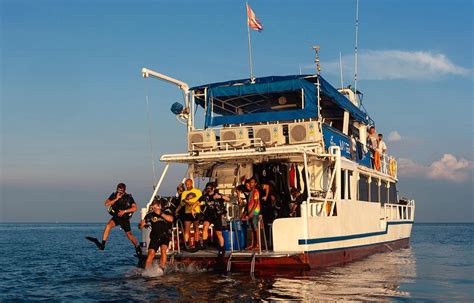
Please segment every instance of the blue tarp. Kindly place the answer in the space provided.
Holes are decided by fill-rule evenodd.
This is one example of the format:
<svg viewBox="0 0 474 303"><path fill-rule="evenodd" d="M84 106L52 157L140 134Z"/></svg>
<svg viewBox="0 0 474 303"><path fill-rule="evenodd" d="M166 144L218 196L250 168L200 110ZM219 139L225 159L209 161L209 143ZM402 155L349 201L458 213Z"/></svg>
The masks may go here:
<svg viewBox="0 0 474 303"><path fill-rule="evenodd" d="M249 79L243 79L209 84L191 88L191 90L201 90L207 87L207 100L196 99L196 103L201 106L207 108L205 123L205 127L216 126L226 124L232 124L275 121L313 118L317 118L317 91L315 83L319 77L321 97L325 97L342 109L347 110L353 118L366 124L370 121L368 115L352 103L321 76L309 75L292 75L288 76L278 76L264 77L255 79L255 83L251 84ZM232 113L214 108L214 112L210 112L212 108L211 103L212 99L221 97L224 99L234 96L236 97L255 94L265 94L300 90L304 89L304 108L281 111L269 111L243 114ZM242 98L241 102L249 102L249 100Z"/></svg>
<svg viewBox="0 0 474 303"><path fill-rule="evenodd" d="M207 110L205 123L206 127L227 124L249 123L279 121L312 118L317 118L317 94L315 84L301 79L294 79L275 82L269 82L258 84L227 86L220 86L208 88ZM301 109L296 109L281 111L272 111L269 108L262 112L229 115L224 112L220 112L222 116L215 116L212 112L212 103L214 98L253 95L262 95L280 92L289 92L300 91L302 88L304 92L304 107ZM241 100L244 102L248 102L248 100Z"/></svg>
<svg viewBox="0 0 474 303"><path fill-rule="evenodd" d="M351 160L351 142L349 138L345 135L337 130L324 123L323 123L322 127L323 135L324 142L326 150L329 150L329 146L340 146L341 155Z"/></svg>

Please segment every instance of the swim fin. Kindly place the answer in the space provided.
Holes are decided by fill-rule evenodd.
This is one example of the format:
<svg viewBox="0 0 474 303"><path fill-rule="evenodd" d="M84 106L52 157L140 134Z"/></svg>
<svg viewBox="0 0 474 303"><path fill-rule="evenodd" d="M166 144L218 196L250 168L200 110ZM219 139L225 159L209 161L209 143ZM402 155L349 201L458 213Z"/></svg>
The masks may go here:
<svg viewBox="0 0 474 303"><path fill-rule="evenodd" d="M218 253L216 258L216 262L214 267L214 271L219 272L223 272L226 270L225 257L225 251L224 247L219 247L218 249Z"/></svg>
<svg viewBox="0 0 474 303"><path fill-rule="evenodd" d="M85 238L90 241L96 244L96 245L99 249L100 250L104 250L105 247L104 246L97 238L86 236Z"/></svg>
<svg viewBox="0 0 474 303"><path fill-rule="evenodd" d="M138 261L136 267L144 269L146 260L146 256L145 258L143 255L138 257Z"/></svg>

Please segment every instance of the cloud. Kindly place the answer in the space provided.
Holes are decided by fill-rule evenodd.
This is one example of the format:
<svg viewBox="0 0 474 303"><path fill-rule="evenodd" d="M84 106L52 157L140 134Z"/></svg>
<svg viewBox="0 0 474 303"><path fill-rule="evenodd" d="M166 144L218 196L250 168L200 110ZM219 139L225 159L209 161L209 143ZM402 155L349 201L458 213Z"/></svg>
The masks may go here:
<svg viewBox="0 0 474 303"><path fill-rule="evenodd" d="M426 176L428 169L424 166L415 162L410 159L404 158L399 158L397 162L398 170L398 175L401 176Z"/></svg>
<svg viewBox="0 0 474 303"><path fill-rule="evenodd" d="M460 183L469 179L473 172L474 168L474 162L462 158L456 159L456 157L451 154L444 154L441 159L434 161L431 165L427 166L417 163L409 159L401 158L398 161L398 171L400 176L415 176L438 180L446 180Z"/></svg>
<svg viewBox="0 0 474 303"><path fill-rule="evenodd" d="M434 162L430 165L428 173L428 177L434 179L442 179L451 180L457 182L462 182L467 180L472 172L473 163L461 157L458 161L452 154L446 154L439 160Z"/></svg>
<svg viewBox="0 0 474 303"><path fill-rule="evenodd" d="M399 79L420 80L430 80L437 79L446 75L451 75L468 76L472 72L468 69L454 64L445 54L426 51L377 50L363 50L359 52L358 61L358 79L371 80ZM344 74L348 76L352 79L354 74L354 55L344 55L342 59ZM339 65L339 59L326 63L322 63L322 70L332 74L339 74L340 70Z"/></svg>
<svg viewBox="0 0 474 303"><path fill-rule="evenodd" d="M388 140L389 142L393 142L400 141L402 138L400 134L396 131L391 131L393 132L390 132L388 136Z"/></svg>

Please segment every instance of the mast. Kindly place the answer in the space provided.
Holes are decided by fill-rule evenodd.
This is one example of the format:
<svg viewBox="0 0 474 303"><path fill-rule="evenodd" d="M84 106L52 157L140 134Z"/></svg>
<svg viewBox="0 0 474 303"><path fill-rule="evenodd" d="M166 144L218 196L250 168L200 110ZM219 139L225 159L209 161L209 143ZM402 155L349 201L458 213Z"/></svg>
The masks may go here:
<svg viewBox="0 0 474 303"><path fill-rule="evenodd" d="M356 12L355 31L355 65L354 84L354 90L356 100L358 99L357 94L357 85L358 65L358 35L359 15L359 0L356 0Z"/></svg>

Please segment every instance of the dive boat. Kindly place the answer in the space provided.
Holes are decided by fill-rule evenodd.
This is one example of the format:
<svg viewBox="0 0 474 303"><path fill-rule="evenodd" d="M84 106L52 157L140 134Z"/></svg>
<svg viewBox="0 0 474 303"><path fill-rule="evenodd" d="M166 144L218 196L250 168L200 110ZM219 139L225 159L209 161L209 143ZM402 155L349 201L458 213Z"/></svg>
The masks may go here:
<svg viewBox="0 0 474 303"><path fill-rule="evenodd" d="M415 213L415 201L399 198L397 190L397 171L395 158L385 154L379 167L375 168L371 160L371 152L367 147L367 130L374 122L360 105L361 93L350 88L336 89L319 74L276 76L235 80L189 87L186 83L143 67L142 77L155 77L177 85L184 93L184 107L175 113L185 122L187 129L187 150L183 153L162 155L160 159L166 165L147 206L141 210L142 218L146 215L149 205L160 193L162 183L171 164L187 164L186 177L192 179L205 178L216 183L220 192L229 196L235 201L235 187L239 185L243 177L255 176L261 183L272 183L286 204L290 202L289 189L291 185L306 193L306 199L301 205L298 217L279 217L268 223L269 233L262 232L259 237L260 248L256 251L246 251L239 235L240 210L238 205L230 203L225 217L228 228L226 242L225 266L228 271L251 271L308 270L353 261L375 253L408 247ZM179 240L182 234L181 224L174 225L172 239L168 252L171 262L187 264L194 263L212 267L216 261L217 251L212 249L191 252L184 250ZM196 107L202 107L204 126L195 125ZM141 245L146 248L149 241L149 230L143 229Z"/></svg>

